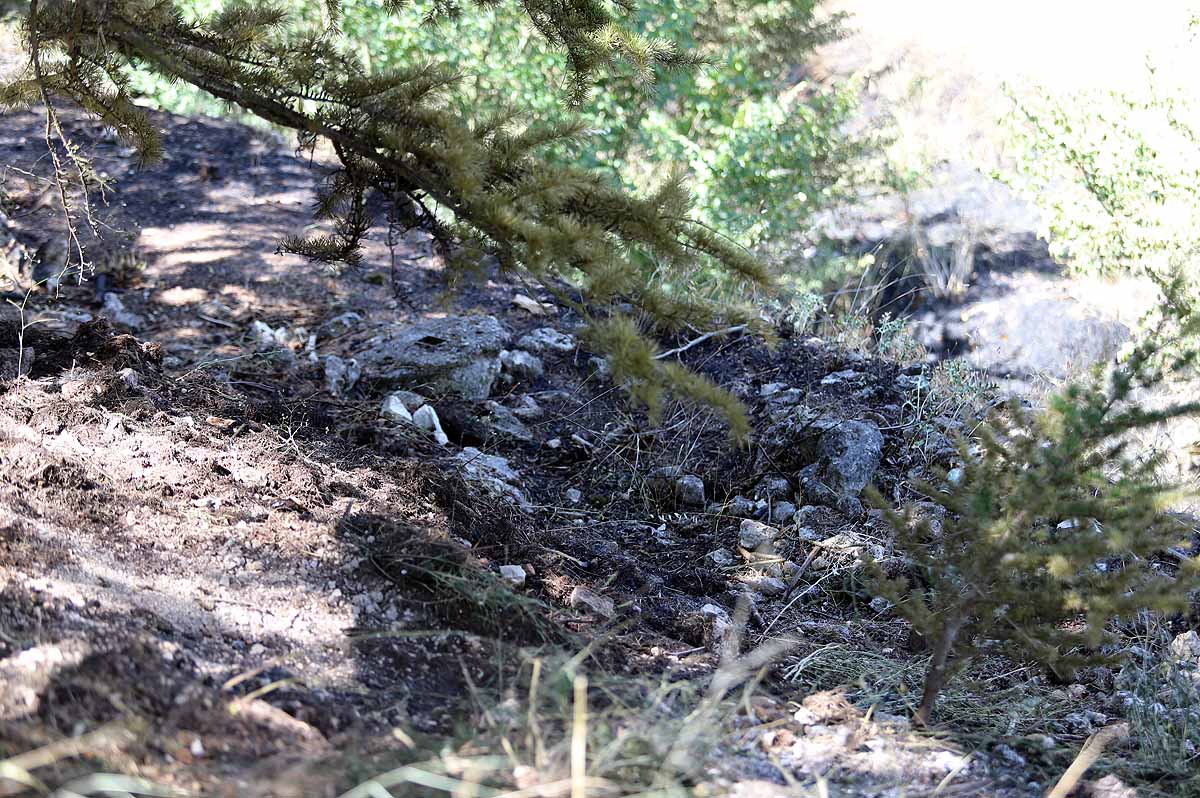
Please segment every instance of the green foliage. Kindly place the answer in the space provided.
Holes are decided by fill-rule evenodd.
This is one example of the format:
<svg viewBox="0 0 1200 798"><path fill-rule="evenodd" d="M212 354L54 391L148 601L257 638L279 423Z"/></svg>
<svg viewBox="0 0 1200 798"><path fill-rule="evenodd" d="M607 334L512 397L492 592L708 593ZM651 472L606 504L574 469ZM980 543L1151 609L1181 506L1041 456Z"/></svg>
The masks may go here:
<svg viewBox="0 0 1200 798"><path fill-rule="evenodd" d="M1186 532L1162 510L1174 490L1155 481L1157 458L1129 453L1130 435L1164 421L1200 410L1200 402L1149 411L1130 399L1161 378L1150 365L1153 346L1142 346L1105 381L1100 376L1068 387L1037 415L1014 403L976 431L978 443L960 442L963 466L934 484L919 484L916 490L947 511L943 523L933 524L926 515L886 511L896 534L896 547L911 561L911 578L893 578L874 567L874 592L896 604L898 610L929 643L932 653L916 721L928 723L940 689L984 647L993 644L1015 657L1034 659L1067 678L1079 664L1104 660L1103 646L1111 640L1105 624L1146 609L1166 613L1187 607L1188 590L1199 582L1200 570L1192 560L1172 577L1154 566L1155 554L1180 543ZM887 508L877 493L873 501Z"/></svg>
<svg viewBox="0 0 1200 798"><path fill-rule="evenodd" d="M581 287L594 307L623 297L661 325L709 324L730 314L729 308L682 289L698 272L715 270L734 292L770 283L766 266L695 213L685 170L646 167L656 178L620 185L589 166L591 160L623 166L664 152L634 145L657 126L671 129L675 146L731 126L761 129L713 161L731 167L744 147L763 146L767 129L787 148L807 141L818 149L836 146L838 114L850 111L846 101L788 116L783 110L731 112L727 101L745 91L747 102L764 103L794 49L829 37L837 25L813 22L811 1L756 3L750 13L725 2L611 6L594 0L525 0L515 10L482 0L469 9L455 2L331 4L290 15L285 4L144 2L137 0L34 0L29 13L30 66L26 73L0 89L0 103L11 106L41 101L52 118L51 97L66 97L106 121L148 161L161 155L156 129L134 100L138 70L194 88L297 135L302 148L328 142L342 163L320 192L318 211L326 231L307 238L285 238L281 248L323 262L356 262L361 241L375 221L365 199L370 192L389 201L391 223L431 232L455 275L489 262L552 284L563 278ZM668 387L729 411L737 432L745 428L731 396L673 364L653 365L649 344L630 339L631 323L601 318L593 337L614 347L619 375L639 382L636 394L654 406ZM557 59L533 105L553 95L557 112L538 119L514 107L508 86L539 86L532 69L508 71L515 58L514 31L540 57ZM756 177L745 185L772 185L794 198L820 194L802 183L824 159L806 151L789 174L776 161L769 182ZM399 27L383 28L405 40L377 58L369 25L396 15ZM448 27L478 17L498 39L479 52L476 40ZM721 52L739 81L717 83L721 73L681 70ZM670 111L655 104L643 88L653 78L672 96ZM563 112L563 104L581 104L597 84L596 102L580 116ZM86 162L59 129L59 141L83 174ZM476 64L435 56L483 52ZM709 94L709 101L692 107L686 87ZM417 10L445 26L413 25ZM678 45L662 35L680 30L693 32ZM751 45L734 46L747 31L758 31ZM732 221L747 197L727 206ZM423 47L424 36L436 36L437 47Z"/></svg>
<svg viewBox="0 0 1200 798"><path fill-rule="evenodd" d="M386 72L420 60L430 60L463 77L446 100L465 114L494 114L518 108L530 118L552 123L573 115L589 135L571 147L551 149L549 156L605 172L631 189L655 184L666 163L685 165L700 220L750 243L785 236L802 228L809 214L839 193L848 178L848 166L868 144L847 136L844 126L856 109L857 85L823 88L803 83L783 92L788 76L813 48L840 35L842 18L817 19L816 0L763 0L735 4L728 0L646 1L620 19L632 41L672 43L675 61L629 58L633 68L621 69L619 62L601 65L609 71L585 93L575 78L575 64L556 41L539 35L520 5L490 4L470 13L435 13L439 4L412 2L397 8L384 0L343 3L336 21L346 47L361 57L367 73ZM133 76L134 88L175 111L221 110L194 92L143 71ZM296 4L296 19L310 26L322 24L326 12L317 4ZM189 0L181 4L192 18L217 11L223 0ZM703 61L699 69L679 69L694 61Z"/></svg>
<svg viewBox="0 0 1200 798"><path fill-rule="evenodd" d="M1016 102L1013 133L1018 150L1018 173L1012 181L1045 214L1045 232L1053 254L1078 272L1129 273L1165 278L1194 253L1195 227L1200 217L1200 142L1194 122L1196 112L1183 92L1161 89L1152 70L1146 91L1140 93L1092 92L1059 98L1046 92Z"/></svg>

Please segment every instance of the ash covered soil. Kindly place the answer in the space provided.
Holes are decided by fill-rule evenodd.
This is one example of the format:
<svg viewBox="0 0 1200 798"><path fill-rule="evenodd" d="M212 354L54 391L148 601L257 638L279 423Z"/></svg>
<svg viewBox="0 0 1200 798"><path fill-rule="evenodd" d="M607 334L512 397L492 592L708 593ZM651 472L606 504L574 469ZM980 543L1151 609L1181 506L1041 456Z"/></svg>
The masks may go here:
<svg viewBox="0 0 1200 798"><path fill-rule="evenodd" d="M1068 694L1031 669L987 658L946 701L946 725L918 735L903 720L919 686L920 643L862 588L863 557L895 563L887 525L856 498L864 478L900 504L915 500L906 485L933 465L950 466L952 418L912 424L913 370L782 331L777 347L740 333L707 340L674 355L739 394L752 412L756 432L747 447L733 446L720 419L689 404L671 404L654 420L628 403L578 337L580 318L550 305L541 289L496 273L447 297L440 262L424 238L375 232L360 267L338 274L275 251L282 234L305 230L322 165L295 157L274 138L231 123L160 116L168 156L143 169L95 124L68 114L68 128L113 183L96 212L108 233L95 250L98 277L0 315L0 358L9 366L0 393L0 760L33 751L59 751L34 772L51 785L94 771L125 772L208 795L337 795L366 775L414 758L415 741L455 740L488 720L481 697L504 690L513 652L585 651L585 668L632 679L703 680L714 672L743 624L742 651L779 638L792 646L755 680L759 696L736 713L692 781L732 795L799 795L822 779L840 795L1040 795L1088 735L1113 719L1109 673L1090 674ZM30 252L61 239L61 213L45 199L47 162L38 115L12 114L0 126L6 218L15 239ZM454 339L464 325L487 326L487 346ZM979 697L1016 694L1024 701L978 707ZM445 442L419 424L436 414ZM661 344L668 351L696 338L692 332ZM23 788L0 779L0 796ZM18 354L28 373L15 381Z"/></svg>

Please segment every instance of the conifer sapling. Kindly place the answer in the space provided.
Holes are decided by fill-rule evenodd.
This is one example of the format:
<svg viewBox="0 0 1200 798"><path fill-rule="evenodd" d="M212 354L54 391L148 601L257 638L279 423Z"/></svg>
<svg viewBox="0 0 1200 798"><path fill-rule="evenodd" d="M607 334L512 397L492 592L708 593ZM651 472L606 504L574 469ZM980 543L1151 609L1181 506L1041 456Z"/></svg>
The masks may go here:
<svg viewBox="0 0 1200 798"><path fill-rule="evenodd" d="M872 591L890 601L929 645L931 656L914 722L928 725L940 690L989 642L1014 658L1037 660L1065 679L1080 665L1110 660L1104 645L1113 641L1108 623L1144 610L1166 613L1187 609L1188 593L1200 583L1200 561L1190 558L1175 574L1156 563L1156 556L1187 539L1189 528L1165 512L1164 503L1179 491L1157 479L1161 456L1134 453L1131 437L1171 418L1197 413L1200 403L1179 404L1151 411L1132 400L1135 392L1162 379L1151 364L1156 349L1147 343L1105 379L1100 374L1069 386L1037 414L1014 402L978 430L977 441L960 440L961 475L915 486L917 491L947 511L942 524L931 524L927 514L896 513L876 491L871 499L888 513L898 551L910 562L908 577L888 577L877 563L872 565Z"/></svg>

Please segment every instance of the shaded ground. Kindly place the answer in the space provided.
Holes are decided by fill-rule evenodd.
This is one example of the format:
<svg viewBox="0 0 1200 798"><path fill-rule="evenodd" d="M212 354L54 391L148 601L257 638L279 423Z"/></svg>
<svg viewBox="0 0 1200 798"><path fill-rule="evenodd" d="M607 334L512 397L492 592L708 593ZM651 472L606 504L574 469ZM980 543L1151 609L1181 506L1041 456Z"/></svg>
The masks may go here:
<svg viewBox="0 0 1200 798"><path fill-rule="evenodd" d="M47 320L27 333L33 369L0 397L0 758L104 729L87 754L38 771L47 782L98 769L122 770L217 795L333 795L361 776L413 756L414 740L444 740L496 724L478 697L511 691L509 659L592 643L586 662L598 672L671 682L710 675L718 662L704 605L731 612L763 567L709 557L716 548L738 553L739 516L721 505L736 494L754 497L764 475L793 475L808 455L765 438L739 451L707 412L675 405L654 422L624 403L585 349L546 355L546 374L492 396L512 408L533 396L545 411L525 443L497 439L480 420L478 405L436 397L452 443L443 449L412 428L385 424L377 416L383 389L366 380L346 393L327 392L323 367L304 351L311 334L317 355L353 357L374 333L437 305L439 268L420 240L372 241L362 268L338 277L274 251L280 233L303 228L319 167L293 158L275 142L231 124L163 117L169 160L140 170L88 123L71 121L71 130L94 146L115 185L104 214L120 230L99 264L133 320L114 330L91 283L66 287L58 301L37 297L29 310ZM1101 675L1067 701L1030 670L992 662L970 676L988 687L950 701L955 721L938 735L915 735L898 715L910 707L921 658L887 610L867 607L858 568L864 549L886 557L889 537L879 518L814 507L779 544L778 558L796 563L818 552L790 592L759 595L745 633L752 644L783 636L795 645L767 674L763 711L735 720L699 778L737 795L804 794L825 779L843 795L1039 795L1088 733L1111 718ZM745 398L761 430L792 410L765 386L779 382L815 414L869 420L885 432L879 487L903 502L907 480L946 452L913 442L938 430L913 420L897 365L788 336L774 351L736 335L689 348L683 358ZM495 275L439 311L494 313L517 335L548 324L571 333L578 321L565 314L534 316L512 305L513 294L538 292ZM524 512L467 483L458 454L466 444L505 456L519 473L531 506ZM55 235L55 210L37 205L41 184L14 171L6 183L18 233L31 249ZM36 116L13 115L0 128L0 162L44 175ZM702 477L710 505L683 509L656 496L645 475L665 464ZM262 351L255 320L289 331L293 355ZM613 600L613 619L570 598L580 586ZM512 591L499 576L500 564L523 564L528 581ZM17 313L9 308L0 349L17 345ZM1012 693L1041 703L1012 710ZM1033 725L1051 744L1025 738ZM987 718L988 734L964 734Z"/></svg>

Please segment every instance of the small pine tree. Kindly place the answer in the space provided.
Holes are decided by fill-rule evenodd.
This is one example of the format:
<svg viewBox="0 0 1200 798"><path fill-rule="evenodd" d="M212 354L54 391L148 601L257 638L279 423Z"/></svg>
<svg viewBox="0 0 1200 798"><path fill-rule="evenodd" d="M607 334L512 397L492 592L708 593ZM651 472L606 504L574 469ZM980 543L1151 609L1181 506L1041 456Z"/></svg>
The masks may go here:
<svg viewBox="0 0 1200 798"><path fill-rule="evenodd" d="M914 723L928 725L941 688L990 641L1012 656L1041 662L1065 679L1080 665L1108 660L1100 648L1112 640L1108 622L1147 610L1166 613L1187 609L1188 593L1200 583L1200 561L1190 560L1173 576L1154 568L1155 556L1187 538L1187 528L1164 512L1164 502L1178 491L1157 481L1158 456L1131 453L1134 435L1155 425L1200 410L1197 402L1150 411L1130 400L1136 392L1162 379L1150 365L1157 349L1146 344L1109 375L1070 385L1036 415L1014 402L979 430L976 445L961 440L962 471L937 482L916 485L917 491L947 510L941 525L932 523L927 514L895 513L876 492L872 501L887 512L898 550L912 563L909 577L888 577L878 564L872 565L872 591L890 601L930 645L931 657Z"/></svg>
<svg viewBox="0 0 1200 798"><path fill-rule="evenodd" d="M753 312L661 290L636 264L653 263L670 270L686 271L697 259L708 259L745 284L769 284L767 268L741 247L691 217L691 198L679 171L668 172L658 189L638 197L593 172L547 158L547 151L587 135L578 123L533 124L512 108L483 118L465 118L449 100L460 77L436 63L414 63L382 73L371 73L338 34L339 0L326 0L325 27L296 31L281 3L234 0L206 19L191 20L175 0L30 0L25 25L31 59L26 73L0 88L0 106L43 103L65 161L54 160L60 180L89 174L84 156L70 144L56 120L51 100L63 97L106 121L148 161L162 153L156 126L130 95L130 67L142 67L173 81L183 81L278 126L295 131L303 147L327 141L341 162L322 191L317 212L331 223L327 235L287 238L280 248L324 262L356 262L361 241L374 223L366 197L371 192L388 200L392 222L431 233L454 272L463 273L489 260L554 285L563 276L581 285L592 307L609 305L618 296L632 301L661 326L756 321ZM621 23L621 15L635 13L634 4L584 0L524 0L519 4L534 29L565 53L570 72L566 100L578 102L602 71L627 70L648 83L658 71L691 67L699 60L668 42L641 37ZM594 327L596 341L619 343L611 350L614 378L642 385L639 394L655 400L668 388L729 410L735 433L745 433L746 421L732 396L656 359L654 346L629 343L630 325L608 317ZM458 0L433 0L432 16L469 13ZM495 0L474 0L482 10ZM396 10L406 0L386 0Z"/></svg>

